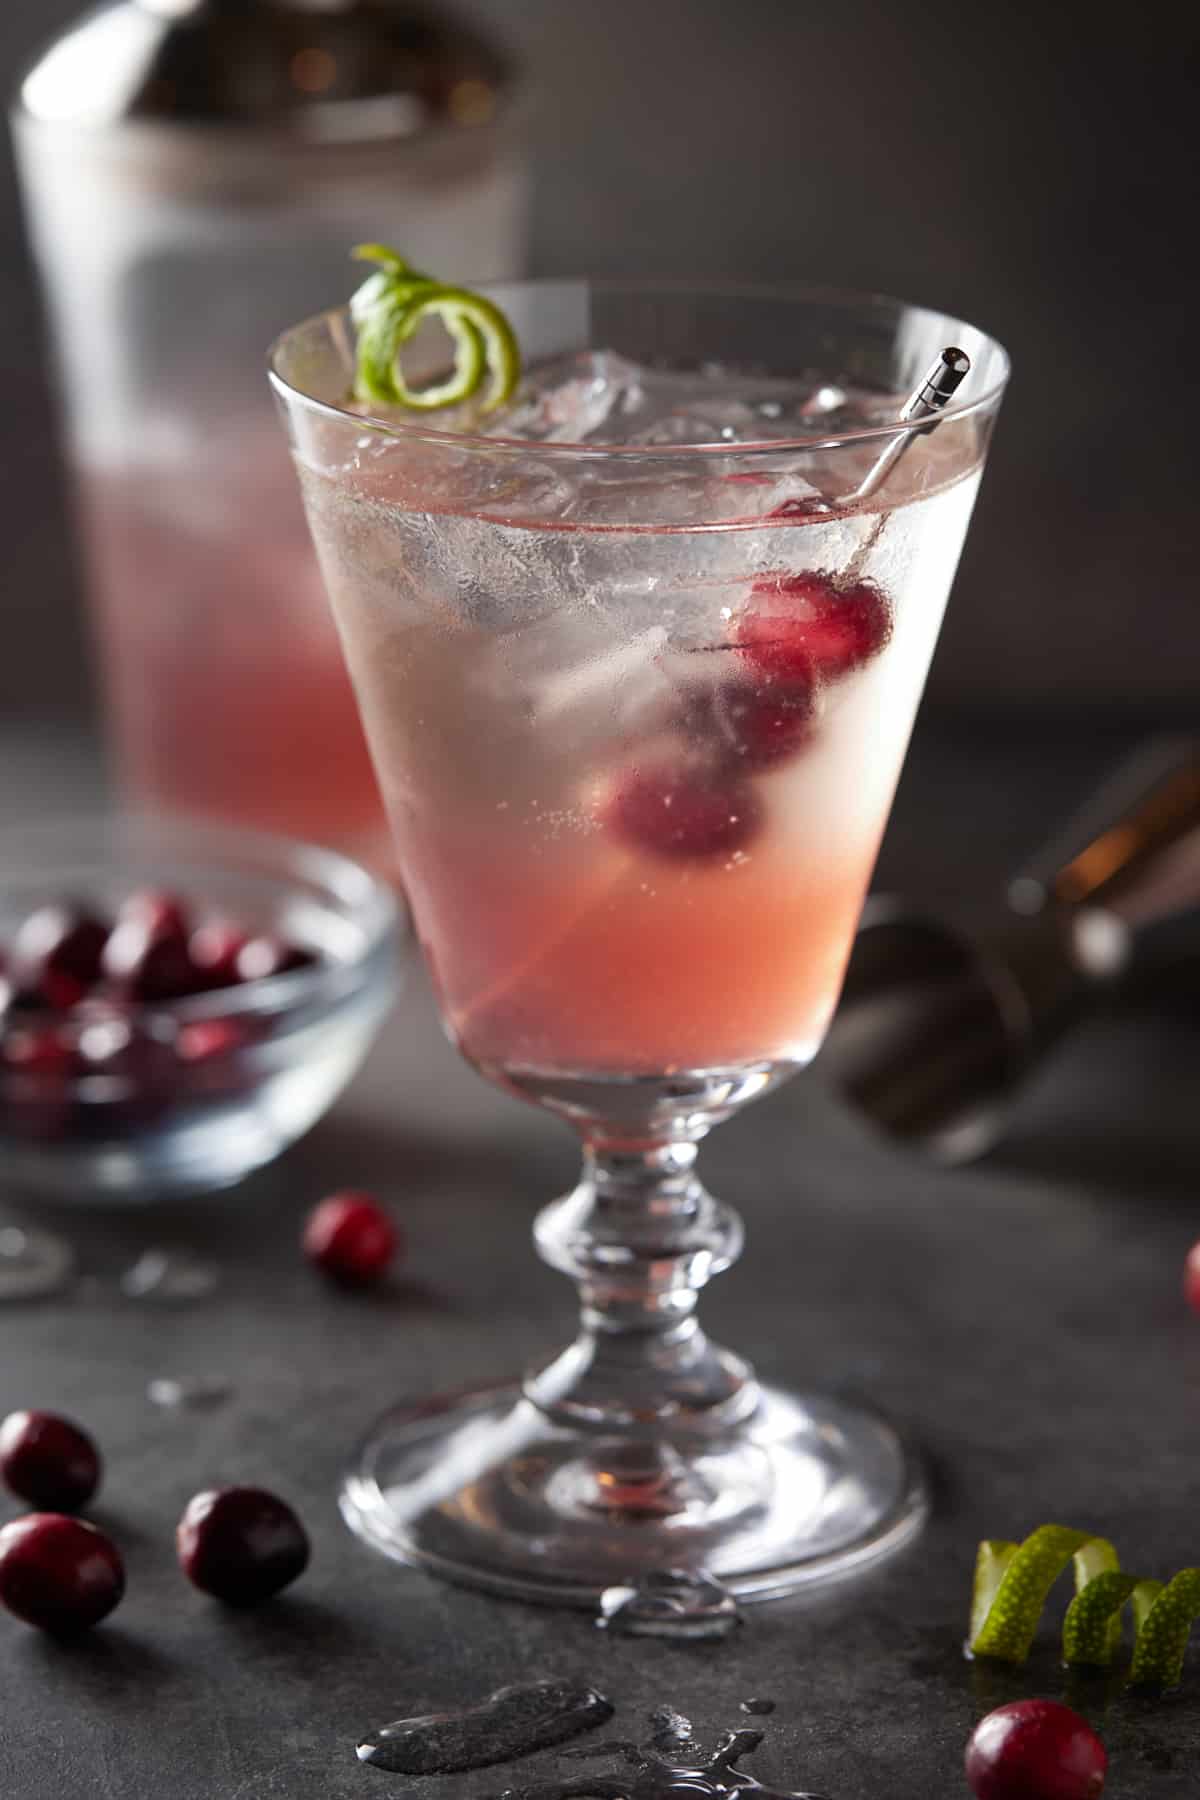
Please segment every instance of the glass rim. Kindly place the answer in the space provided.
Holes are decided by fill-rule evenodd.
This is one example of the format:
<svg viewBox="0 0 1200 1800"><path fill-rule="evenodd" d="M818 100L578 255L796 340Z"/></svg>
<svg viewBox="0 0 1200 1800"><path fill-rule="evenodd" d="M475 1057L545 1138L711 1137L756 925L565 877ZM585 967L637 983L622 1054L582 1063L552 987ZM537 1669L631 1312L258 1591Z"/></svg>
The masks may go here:
<svg viewBox="0 0 1200 1800"><path fill-rule="evenodd" d="M697 457L768 457L861 444L882 446L913 427L905 421L786 438L691 444L651 445L546 440L440 429L423 422L423 414L385 418L370 412L356 412L306 392L281 372L279 363L287 346L301 333L327 321L345 328L351 322L348 302L307 317L280 332L267 349L267 379L284 404L298 403L324 416L350 424L358 430L445 447L491 451L505 455L533 453L558 459L689 459ZM710 298L807 302L922 313L932 317L951 317L940 310L880 292L798 282L691 281L681 278L625 279L563 276L480 283L481 291L585 286L596 293L682 296L701 295ZM968 418L998 406L1011 374L1011 359L1003 344L988 332L956 317L955 322L977 332L1000 357L1000 372L982 393L967 400L952 400L937 414L937 424Z"/></svg>

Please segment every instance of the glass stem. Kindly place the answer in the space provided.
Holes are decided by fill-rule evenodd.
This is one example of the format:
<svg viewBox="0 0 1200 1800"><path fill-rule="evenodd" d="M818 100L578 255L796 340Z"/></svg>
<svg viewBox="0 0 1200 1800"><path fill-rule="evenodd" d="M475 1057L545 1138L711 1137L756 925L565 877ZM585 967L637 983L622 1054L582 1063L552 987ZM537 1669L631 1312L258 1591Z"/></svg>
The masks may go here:
<svg viewBox="0 0 1200 1800"><path fill-rule="evenodd" d="M566 1425L648 1442L719 1434L754 1411L759 1394L749 1365L708 1341L695 1314L700 1288L735 1262L744 1241L740 1217L707 1192L694 1172L698 1142L679 1139L635 1148L587 1136L581 1182L572 1193L546 1207L535 1224L535 1242L544 1260L576 1281L581 1297L581 1329L574 1344L526 1381L526 1394L548 1415Z"/></svg>

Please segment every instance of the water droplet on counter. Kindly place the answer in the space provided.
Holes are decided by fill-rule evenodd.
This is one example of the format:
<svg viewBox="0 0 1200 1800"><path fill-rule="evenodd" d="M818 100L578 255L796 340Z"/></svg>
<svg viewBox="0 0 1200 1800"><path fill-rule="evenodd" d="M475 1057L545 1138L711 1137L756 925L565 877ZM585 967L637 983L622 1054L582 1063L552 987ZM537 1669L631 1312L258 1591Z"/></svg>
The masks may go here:
<svg viewBox="0 0 1200 1800"><path fill-rule="evenodd" d="M654 1746L644 1747L625 1742L583 1747L562 1753L574 1760L618 1757L625 1765L625 1773L557 1778L506 1789L500 1800L673 1800L682 1795L706 1800L820 1800L812 1793L768 1787L736 1765L762 1743L764 1734L759 1730L743 1729L726 1734L711 1758L702 1761L700 1751L684 1749L673 1758L658 1753Z"/></svg>
<svg viewBox="0 0 1200 1800"><path fill-rule="evenodd" d="M740 1704L740 1710L748 1714L762 1716L770 1715L776 1710L776 1702L768 1698L755 1696L743 1700Z"/></svg>
<svg viewBox="0 0 1200 1800"><path fill-rule="evenodd" d="M153 1404L165 1410L209 1410L221 1405L231 1397L233 1390L229 1382L218 1376L189 1378L157 1377L148 1382L147 1396Z"/></svg>
<svg viewBox="0 0 1200 1800"><path fill-rule="evenodd" d="M215 1266L184 1252L148 1249L120 1277L121 1290L127 1298L178 1301L202 1298L214 1291L219 1281L219 1273Z"/></svg>
<svg viewBox="0 0 1200 1800"><path fill-rule="evenodd" d="M725 1637L742 1623L742 1616L735 1597L707 1572L669 1569L648 1571L631 1579L629 1583L607 1588L601 1596L597 1626L620 1633L682 1639L717 1639Z"/></svg>
<svg viewBox="0 0 1200 1800"><path fill-rule="evenodd" d="M610 1701L590 1686L564 1679L503 1686L472 1707L397 1720L368 1734L356 1748L359 1760L390 1772L417 1775L451 1773L500 1763L564 1742L607 1721L614 1711Z"/></svg>
<svg viewBox="0 0 1200 1800"><path fill-rule="evenodd" d="M668 1752L690 1742L693 1735L693 1726L690 1719L668 1706L660 1706L652 1711L649 1716L652 1733L651 1745L657 1751Z"/></svg>
<svg viewBox="0 0 1200 1800"><path fill-rule="evenodd" d="M75 1269L75 1257L71 1246L63 1239L51 1233L14 1226L0 1227L0 1301L16 1301L36 1298L59 1292L70 1285Z"/></svg>

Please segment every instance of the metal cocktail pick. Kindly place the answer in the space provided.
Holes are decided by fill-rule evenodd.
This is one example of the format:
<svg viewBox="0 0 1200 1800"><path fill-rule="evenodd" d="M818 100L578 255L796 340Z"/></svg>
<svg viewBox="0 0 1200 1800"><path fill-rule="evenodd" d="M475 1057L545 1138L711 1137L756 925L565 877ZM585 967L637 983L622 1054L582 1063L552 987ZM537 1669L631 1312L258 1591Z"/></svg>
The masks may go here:
<svg viewBox="0 0 1200 1800"><path fill-rule="evenodd" d="M947 1163L966 1161L988 1149L999 1137L1020 1084L1050 1045L1086 1011L1108 984L1128 967L1141 929L1200 904L1200 742L1173 739L1150 745L1117 773L1045 852L1009 883L1006 896L976 930L915 909L892 897L869 902L853 951L841 1002L817 1065L857 1110L885 1133Z"/></svg>
<svg viewBox="0 0 1200 1800"><path fill-rule="evenodd" d="M891 439L851 498L855 502L869 497L885 482L897 463L917 438L932 428L930 423L945 406L961 384L971 367L970 357L961 349L951 346L944 348L919 385L902 407L899 417L902 423L912 422L914 428L898 434Z"/></svg>

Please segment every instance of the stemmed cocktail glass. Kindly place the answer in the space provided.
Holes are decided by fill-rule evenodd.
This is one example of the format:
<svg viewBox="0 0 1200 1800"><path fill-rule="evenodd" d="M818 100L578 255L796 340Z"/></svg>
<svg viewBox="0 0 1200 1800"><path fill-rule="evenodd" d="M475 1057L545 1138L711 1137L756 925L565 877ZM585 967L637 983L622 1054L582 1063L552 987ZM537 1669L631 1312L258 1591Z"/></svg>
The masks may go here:
<svg viewBox="0 0 1200 1800"><path fill-rule="evenodd" d="M696 1150L710 1128L811 1060L831 1015L974 498L1008 367L1002 349L962 321L884 300L805 290L704 290L549 282L495 289L526 355L527 385L504 415L366 415L349 400L355 333L345 311L301 324L275 346L272 366L316 543L392 821L402 872L447 1029L465 1056L490 1079L572 1122L584 1145L582 1181L537 1220L538 1252L579 1284L583 1317L576 1342L519 1381L399 1407L377 1425L345 1483L343 1508L358 1531L388 1553L478 1585L535 1598L591 1603L605 1587L658 1568L708 1569L740 1596L776 1593L885 1554L920 1527L927 1499L912 1453L885 1420L856 1404L762 1387L745 1361L709 1341L695 1316L699 1290L739 1255L741 1221L697 1179ZM932 427L905 435L901 408L948 345L971 369Z"/></svg>

